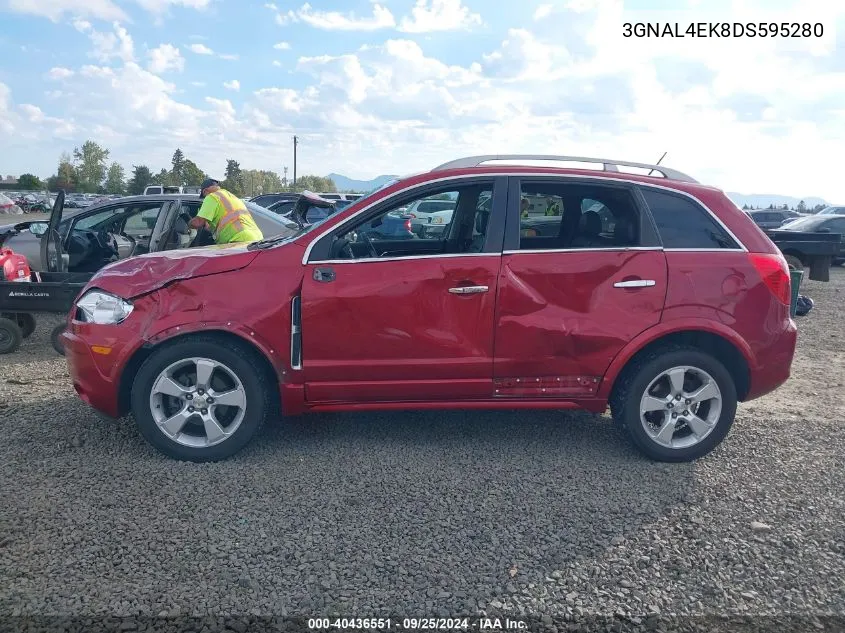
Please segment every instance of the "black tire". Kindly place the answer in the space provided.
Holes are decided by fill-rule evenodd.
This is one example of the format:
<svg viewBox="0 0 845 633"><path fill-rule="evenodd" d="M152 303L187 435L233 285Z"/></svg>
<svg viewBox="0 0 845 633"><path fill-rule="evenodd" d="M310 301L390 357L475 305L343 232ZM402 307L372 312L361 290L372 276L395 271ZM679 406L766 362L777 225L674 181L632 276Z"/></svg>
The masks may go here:
<svg viewBox="0 0 845 633"><path fill-rule="evenodd" d="M16 322L8 318L0 317L0 354L7 354L15 352L19 347L23 338L21 330Z"/></svg>
<svg viewBox="0 0 845 633"><path fill-rule="evenodd" d="M131 392L131 408L140 432L149 443L167 456L179 460L197 462L213 462L229 458L246 446L264 422L270 409L272 384L262 369L262 361L253 350L242 344L217 338L198 336L166 344L154 351L141 367L136 375ZM182 445L166 436L156 423L150 407L150 397L156 379L163 370L172 364L193 357L207 358L224 364L235 374L243 386L246 394L246 406L243 419L240 425L228 439L209 447L199 448Z"/></svg>
<svg viewBox="0 0 845 633"><path fill-rule="evenodd" d="M0 313L0 317L11 320L17 323L21 330L23 339L27 338L35 331L36 322L34 317L30 313L9 312L4 313Z"/></svg>
<svg viewBox="0 0 845 633"><path fill-rule="evenodd" d="M696 348L676 345L660 348L637 359L623 371L615 386L610 402L611 412L614 420L638 449L651 459L666 462L686 462L695 460L711 452L727 435L734 421L737 404L736 387L733 378L721 362L712 356ZM659 444L648 435L640 419L640 400L653 380L666 371L677 366L690 366L707 372L715 381L721 393L722 409L712 431L698 443L685 448L671 448Z"/></svg>
<svg viewBox="0 0 845 633"><path fill-rule="evenodd" d="M790 269L799 270L804 270L805 267L801 259L794 255L785 255L786 261Z"/></svg>
<svg viewBox="0 0 845 633"><path fill-rule="evenodd" d="M61 356L65 356L65 349L59 337L65 331L67 327L66 323L60 323L53 328L51 332L51 343L55 351Z"/></svg>
<svg viewBox="0 0 845 633"><path fill-rule="evenodd" d="M36 320L31 314L25 313L16 313L16 321L21 329L23 338L25 339L29 337L34 333L36 326Z"/></svg>

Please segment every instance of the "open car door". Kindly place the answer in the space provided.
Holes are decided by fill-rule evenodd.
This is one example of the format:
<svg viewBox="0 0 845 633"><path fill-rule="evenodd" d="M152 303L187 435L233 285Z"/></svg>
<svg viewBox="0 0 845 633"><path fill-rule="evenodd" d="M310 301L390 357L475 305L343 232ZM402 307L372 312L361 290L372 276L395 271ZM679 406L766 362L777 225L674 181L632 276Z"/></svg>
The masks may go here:
<svg viewBox="0 0 845 633"><path fill-rule="evenodd" d="M316 194L306 190L300 196L297 200L291 213L292 219L301 225L306 227L318 223L332 215L336 212L336 207L333 201L323 198Z"/></svg>
<svg viewBox="0 0 845 633"><path fill-rule="evenodd" d="M69 257L63 251L62 237L58 230L62 218L65 196L64 190L60 190L57 195L56 200L53 206L46 231L41 237L41 257L42 265L47 272L67 272Z"/></svg>

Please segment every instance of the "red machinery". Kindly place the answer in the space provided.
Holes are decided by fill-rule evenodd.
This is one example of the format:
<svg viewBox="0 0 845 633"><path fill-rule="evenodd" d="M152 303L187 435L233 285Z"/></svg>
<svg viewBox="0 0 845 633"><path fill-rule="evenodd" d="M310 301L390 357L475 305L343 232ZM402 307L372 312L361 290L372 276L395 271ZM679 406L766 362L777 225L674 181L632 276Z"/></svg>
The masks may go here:
<svg viewBox="0 0 845 633"><path fill-rule="evenodd" d="M31 270L25 256L16 253L8 248L0 248L0 268L3 272L3 279L7 281L15 281L26 282L30 281L31 274Z"/></svg>

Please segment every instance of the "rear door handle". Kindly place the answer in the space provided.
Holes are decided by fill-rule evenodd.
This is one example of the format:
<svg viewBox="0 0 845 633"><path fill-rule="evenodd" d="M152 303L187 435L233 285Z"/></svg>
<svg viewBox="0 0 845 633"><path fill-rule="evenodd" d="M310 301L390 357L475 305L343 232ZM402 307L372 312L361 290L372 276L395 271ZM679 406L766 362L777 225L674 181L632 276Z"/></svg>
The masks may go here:
<svg viewBox="0 0 845 633"><path fill-rule="evenodd" d="M614 288L630 288L651 287L656 285L656 280L636 279L631 280L627 280L614 283Z"/></svg>
<svg viewBox="0 0 845 633"><path fill-rule="evenodd" d="M454 287L449 289L449 293L459 295L465 295L485 293L489 291L489 286L463 286L461 287Z"/></svg>

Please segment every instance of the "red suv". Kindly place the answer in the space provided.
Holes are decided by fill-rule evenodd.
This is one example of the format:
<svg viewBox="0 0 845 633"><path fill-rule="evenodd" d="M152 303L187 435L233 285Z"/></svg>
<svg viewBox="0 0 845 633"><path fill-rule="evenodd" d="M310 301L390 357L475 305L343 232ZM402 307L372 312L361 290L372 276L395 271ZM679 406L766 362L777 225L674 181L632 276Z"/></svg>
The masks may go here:
<svg viewBox="0 0 845 633"><path fill-rule="evenodd" d="M764 233L721 192L667 167L582 158L547 156L483 156L454 161L428 172L390 183L320 223L251 244L165 252L123 260L101 270L79 295L63 338L74 386L81 398L108 417L132 413L145 439L171 457L196 461L220 460L243 448L268 416L316 411L431 409L584 409L600 414L610 406L613 418L645 455L661 461L688 461L706 454L722 441L734 421L737 403L769 393L787 380L796 344L796 326L790 315L790 279L784 258ZM422 199L452 200L456 203L443 231L396 240L376 230ZM578 168L519 166L526 161L589 162Z"/></svg>

